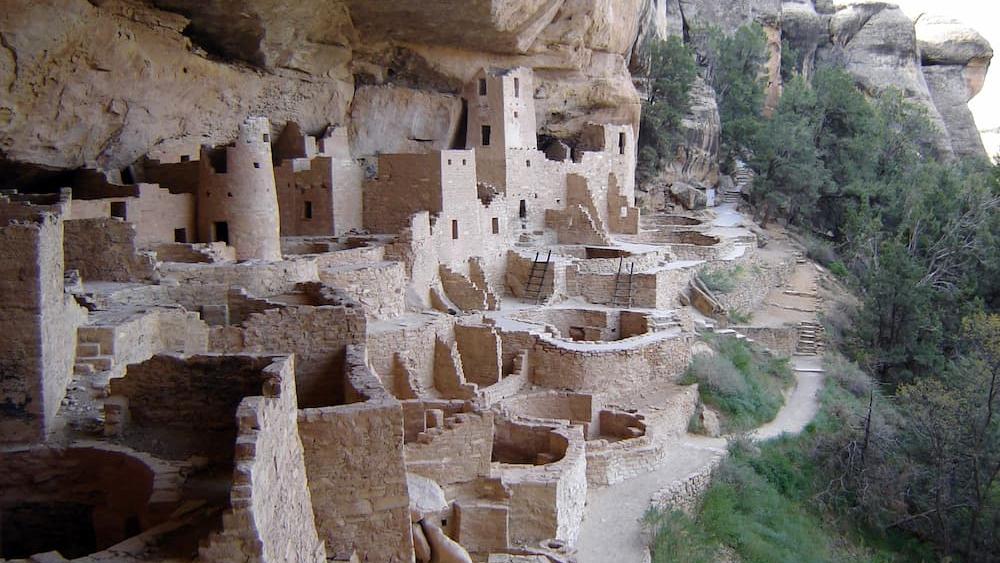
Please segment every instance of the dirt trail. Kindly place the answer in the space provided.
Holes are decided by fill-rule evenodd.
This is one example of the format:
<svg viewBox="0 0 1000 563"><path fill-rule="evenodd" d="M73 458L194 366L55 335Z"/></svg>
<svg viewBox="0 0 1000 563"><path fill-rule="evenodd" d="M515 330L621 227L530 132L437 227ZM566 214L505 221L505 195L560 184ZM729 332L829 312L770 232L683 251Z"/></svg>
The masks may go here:
<svg viewBox="0 0 1000 563"><path fill-rule="evenodd" d="M611 486L589 491L585 515L577 547L579 563L644 563L651 560L642 532L641 519L655 492L698 471L725 454L726 442L724 438L711 438L689 435L670 447L668 461L658 469ZM818 412L817 394L822 384L822 369L821 358L814 356L794 356L792 362L796 378L796 386L789 395L784 406L773 421L757 429L753 434L755 439L766 440L784 433L799 433Z"/></svg>

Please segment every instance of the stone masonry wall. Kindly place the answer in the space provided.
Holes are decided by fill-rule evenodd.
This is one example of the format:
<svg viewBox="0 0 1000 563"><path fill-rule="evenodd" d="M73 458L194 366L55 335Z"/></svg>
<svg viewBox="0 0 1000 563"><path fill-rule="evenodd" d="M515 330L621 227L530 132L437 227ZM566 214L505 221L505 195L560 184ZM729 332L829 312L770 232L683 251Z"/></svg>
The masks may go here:
<svg viewBox="0 0 1000 563"><path fill-rule="evenodd" d="M223 518L224 530L213 534L199 552L201 561L223 562L249 560L313 563L327 559L324 545L317 535L310 493L307 484L302 444L298 432L293 360L289 358L277 360L264 370L263 396L244 397L236 412L239 430L236 440L233 483L230 495L231 511Z"/></svg>
<svg viewBox="0 0 1000 563"><path fill-rule="evenodd" d="M364 393L364 401L341 406L299 410L299 429L305 453L306 468L317 528L330 556L345 560L355 551L362 560L392 563L412 562L413 554L403 449L403 416L400 404L383 389L376 376L366 365L363 348L351 346L349 350L347 364L351 387Z"/></svg>
<svg viewBox="0 0 1000 563"><path fill-rule="evenodd" d="M0 323L7 333L0 343L0 442L18 442L39 440L58 411L73 371L77 327L87 315L64 291L62 243L64 204L57 195L51 205L36 205L10 201L0 196L0 260L6 266L0 274Z"/></svg>
<svg viewBox="0 0 1000 563"><path fill-rule="evenodd" d="M454 483L460 483L472 481L478 477L489 475L494 429L493 413L489 412L480 413L456 413L444 419L441 427L430 428L419 434L414 442L408 443L404 447L407 471L432 479L442 486Z"/></svg>
<svg viewBox="0 0 1000 563"><path fill-rule="evenodd" d="M66 268L79 270L82 280L89 281L139 282L151 280L154 276L155 262L151 254L139 252L136 238L137 233L133 224L112 218L103 218L66 221L64 247Z"/></svg>

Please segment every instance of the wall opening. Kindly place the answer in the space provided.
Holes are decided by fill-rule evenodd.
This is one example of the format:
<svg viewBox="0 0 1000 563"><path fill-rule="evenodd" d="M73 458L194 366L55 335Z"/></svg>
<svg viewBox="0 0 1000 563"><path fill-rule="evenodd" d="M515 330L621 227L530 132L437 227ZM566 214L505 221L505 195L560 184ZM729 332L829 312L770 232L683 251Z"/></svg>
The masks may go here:
<svg viewBox="0 0 1000 563"><path fill-rule="evenodd" d="M624 155L626 147L626 133L619 133L618 146L619 144L619 154Z"/></svg>
<svg viewBox="0 0 1000 563"><path fill-rule="evenodd" d="M313 218L313 206L311 201L305 201L304 204L303 215L304 219L309 220Z"/></svg>
<svg viewBox="0 0 1000 563"><path fill-rule="evenodd" d="M525 220L527 216L526 205L526 200L522 199L521 199L519 203L519 218L523 220L524 218Z"/></svg>
<svg viewBox="0 0 1000 563"><path fill-rule="evenodd" d="M268 133L264 133L262 137L263 142L267 143L268 142L270 141L270 137Z"/></svg>
<svg viewBox="0 0 1000 563"><path fill-rule="evenodd" d="M493 217L495 218L492 218L492 233L495 234L499 234L499 221L497 217Z"/></svg>
<svg viewBox="0 0 1000 563"><path fill-rule="evenodd" d="M479 95L483 96L487 95L487 83L485 79L479 79L478 83L478 87Z"/></svg>
<svg viewBox="0 0 1000 563"><path fill-rule="evenodd" d="M259 169L260 168L260 164L259 162L255 162L254 161L253 166L255 169Z"/></svg>
<svg viewBox="0 0 1000 563"><path fill-rule="evenodd" d="M121 180L123 184L135 184L134 173L131 165L126 167L121 169L120 172Z"/></svg>
<svg viewBox="0 0 1000 563"><path fill-rule="evenodd" d="M491 139L491 127L487 125L483 125L481 129L482 141L482 146L489 146Z"/></svg>
<svg viewBox="0 0 1000 563"><path fill-rule="evenodd" d="M127 207L126 202L111 202L110 207L110 216L112 217L119 218L123 220L127 220Z"/></svg>
<svg viewBox="0 0 1000 563"><path fill-rule="evenodd" d="M174 230L174 243L188 243L187 236L187 232L186 228L178 228Z"/></svg>
<svg viewBox="0 0 1000 563"><path fill-rule="evenodd" d="M519 78L515 77L513 80L514 90L514 97L519 97Z"/></svg>
<svg viewBox="0 0 1000 563"><path fill-rule="evenodd" d="M3 523L0 533L0 556L7 558L25 558L38 553L57 550L65 557L74 558L82 557L97 551L97 541L93 523L93 506L74 502L27 502L4 508L0 513L0 519Z"/></svg>
<svg viewBox="0 0 1000 563"><path fill-rule="evenodd" d="M456 240L459 238L458 221L456 220L452 220L451 225L452 235L452 239Z"/></svg>
<svg viewBox="0 0 1000 563"><path fill-rule="evenodd" d="M229 244L229 238L228 223L224 221L213 222L213 229L214 233L213 237L213 241L222 242Z"/></svg>

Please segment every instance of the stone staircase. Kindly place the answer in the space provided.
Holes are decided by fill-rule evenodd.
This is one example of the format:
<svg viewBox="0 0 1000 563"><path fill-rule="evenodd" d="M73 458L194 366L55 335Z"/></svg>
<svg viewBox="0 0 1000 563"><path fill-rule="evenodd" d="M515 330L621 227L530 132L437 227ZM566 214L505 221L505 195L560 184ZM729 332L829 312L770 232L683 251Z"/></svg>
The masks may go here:
<svg viewBox="0 0 1000 563"><path fill-rule="evenodd" d="M745 163L737 161L735 170L732 175L734 184L732 190L723 191L720 195L723 203L732 203L737 204L741 202L743 194L748 194L752 185L755 174Z"/></svg>
<svg viewBox="0 0 1000 563"><path fill-rule="evenodd" d="M825 348L824 337L824 329L821 324L811 321L804 321L799 323L798 328L798 340L796 346L795 356L814 356L822 354Z"/></svg>
<svg viewBox="0 0 1000 563"><path fill-rule="evenodd" d="M668 330L674 328L680 328L682 325L675 312L671 311L659 312L651 314L647 317L649 330L653 332Z"/></svg>

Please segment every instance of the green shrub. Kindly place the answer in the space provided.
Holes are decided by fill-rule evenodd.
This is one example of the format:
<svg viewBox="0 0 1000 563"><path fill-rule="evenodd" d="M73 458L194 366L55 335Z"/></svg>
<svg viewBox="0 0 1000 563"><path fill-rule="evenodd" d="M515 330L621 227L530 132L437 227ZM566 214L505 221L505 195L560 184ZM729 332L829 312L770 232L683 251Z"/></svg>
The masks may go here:
<svg viewBox="0 0 1000 563"><path fill-rule="evenodd" d="M729 311L728 317L730 322L736 325L746 325L751 321L753 317L753 313L740 310Z"/></svg>
<svg viewBox="0 0 1000 563"><path fill-rule="evenodd" d="M664 511L650 508L644 515L643 524L652 534L651 547L653 563L711 563L717 560L716 555L720 547L695 520L683 512L676 510Z"/></svg>
<svg viewBox="0 0 1000 563"><path fill-rule="evenodd" d="M849 272L844 264L839 260L837 260L832 262L828 265L828 269L836 276L840 278L846 278L849 274Z"/></svg>
<svg viewBox="0 0 1000 563"><path fill-rule="evenodd" d="M804 242L806 254L809 258L822 265L829 268L831 264L838 260L837 254L833 244L827 241L813 237L807 237Z"/></svg>
<svg viewBox="0 0 1000 563"><path fill-rule="evenodd" d="M710 342L718 353L714 355L701 354L694 356L682 382L686 384L698 383L700 397L703 403L712 407L719 412L723 429L728 432L748 430L773 419L784 402L783 389L795 379L786 361L753 350L747 343L731 338L724 338Z"/></svg>
<svg viewBox="0 0 1000 563"><path fill-rule="evenodd" d="M705 269L698 273L698 277L705 286L713 292L728 293L736 289L740 280L744 277L745 272L742 266L736 266L729 268Z"/></svg>

